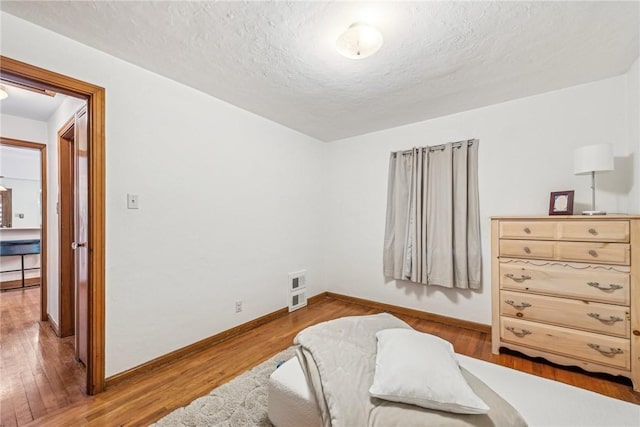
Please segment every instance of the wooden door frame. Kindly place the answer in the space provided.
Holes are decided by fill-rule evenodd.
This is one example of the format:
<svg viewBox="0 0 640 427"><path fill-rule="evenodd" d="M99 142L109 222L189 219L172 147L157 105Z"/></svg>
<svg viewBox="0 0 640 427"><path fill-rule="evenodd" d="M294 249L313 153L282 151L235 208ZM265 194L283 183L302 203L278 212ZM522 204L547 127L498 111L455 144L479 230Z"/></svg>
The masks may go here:
<svg viewBox="0 0 640 427"><path fill-rule="evenodd" d="M73 240L74 223L73 202L74 185L73 162L73 154L70 154L69 149L73 150L74 136L68 137L69 133L74 133L75 119L75 114L57 131L58 175L58 190L59 196L58 219L58 284L58 304L59 310L58 329L60 337L72 336L75 332L75 289L73 277L75 276L72 245ZM63 166L63 158L67 167L66 175Z"/></svg>
<svg viewBox="0 0 640 427"><path fill-rule="evenodd" d="M47 167L47 148L46 144L39 143L9 138L0 136L0 145L14 147L39 150L40 160L41 201L41 208L40 265L40 286L41 290L40 303L40 321L48 321L47 304Z"/></svg>
<svg viewBox="0 0 640 427"><path fill-rule="evenodd" d="M86 392L91 395L99 393L105 389L105 213L106 209L105 202L105 89L101 87L0 55L0 71L3 79L50 89L63 94L85 99L87 103L89 159L88 160L89 176L88 249L89 290L88 313L88 351Z"/></svg>

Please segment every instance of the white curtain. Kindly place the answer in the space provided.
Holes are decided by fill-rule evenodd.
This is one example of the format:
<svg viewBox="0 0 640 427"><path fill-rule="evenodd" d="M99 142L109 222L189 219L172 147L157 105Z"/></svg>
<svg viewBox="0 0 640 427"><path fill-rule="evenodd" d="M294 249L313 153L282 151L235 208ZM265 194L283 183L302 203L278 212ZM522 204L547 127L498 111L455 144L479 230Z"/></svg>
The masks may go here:
<svg viewBox="0 0 640 427"><path fill-rule="evenodd" d="M432 147L422 147L403 152L391 153L390 157L386 223L383 264L385 276L430 285L449 287L478 289L481 284L481 257L478 188L478 139Z"/></svg>

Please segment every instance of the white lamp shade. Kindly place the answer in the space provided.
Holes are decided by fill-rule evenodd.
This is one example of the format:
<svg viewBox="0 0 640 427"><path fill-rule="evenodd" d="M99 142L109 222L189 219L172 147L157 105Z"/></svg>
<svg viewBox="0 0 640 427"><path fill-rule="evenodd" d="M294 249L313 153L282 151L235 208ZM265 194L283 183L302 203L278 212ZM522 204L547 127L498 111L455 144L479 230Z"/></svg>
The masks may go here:
<svg viewBox="0 0 640 427"><path fill-rule="evenodd" d="M373 27L362 22L357 22L353 24L343 33L339 37L336 41L336 47L340 54L348 58L355 59L360 59L365 58L373 54L379 50L383 42L382 34Z"/></svg>
<svg viewBox="0 0 640 427"><path fill-rule="evenodd" d="M584 174L600 171L610 171L614 170L614 163L613 152L611 144L605 143L586 146L579 148L574 151L574 175Z"/></svg>

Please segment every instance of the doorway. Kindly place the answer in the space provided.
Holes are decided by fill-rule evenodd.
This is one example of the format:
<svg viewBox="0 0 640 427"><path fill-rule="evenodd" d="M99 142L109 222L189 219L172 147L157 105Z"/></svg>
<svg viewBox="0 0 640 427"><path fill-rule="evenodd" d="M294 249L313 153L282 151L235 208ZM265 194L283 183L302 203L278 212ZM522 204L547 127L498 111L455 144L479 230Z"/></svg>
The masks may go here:
<svg viewBox="0 0 640 427"><path fill-rule="evenodd" d="M45 144L9 138L0 137L0 145L14 148L22 150L34 150L39 152L40 174L39 194L40 216L40 234L39 238L40 242L40 260L39 264L40 276L39 282L41 291L39 317L41 321L48 321L47 307L47 223L47 154L47 147ZM22 287L29 283L23 277ZM13 203L9 199L9 206ZM3 215L7 210L3 208ZM6 206L3 200L3 207ZM24 257L22 262L24 265Z"/></svg>
<svg viewBox="0 0 640 427"><path fill-rule="evenodd" d="M58 132L58 172L59 180L58 231L59 287L58 301L59 313L59 333L62 338L74 335L76 330L75 319L75 268L74 255L72 247L74 228L74 204L73 195L75 186L74 161L75 120L73 116Z"/></svg>
<svg viewBox="0 0 640 427"><path fill-rule="evenodd" d="M87 108L82 106L58 132L58 149L59 201L58 209L59 263L59 287L58 300L60 337L75 335L75 358L86 365L87 361L88 312L87 247L87 214L88 186L86 169L87 163Z"/></svg>
<svg viewBox="0 0 640 427"><path fill-rule="evenodd" d="M87 212L86 241L82 243L85 247L87 284L87 319L86 392L91 395L101 392L105 387L105 360L104 353L105 331L105 196L104 192L105 182L105 139L104 135L105 119L105 90L97 86L2 56L0 56L0 72L2 79L45 89L53 90L63 94L85 99L87 103L86 118L87 123L86 162L88 181L86 208Z"/></svg>

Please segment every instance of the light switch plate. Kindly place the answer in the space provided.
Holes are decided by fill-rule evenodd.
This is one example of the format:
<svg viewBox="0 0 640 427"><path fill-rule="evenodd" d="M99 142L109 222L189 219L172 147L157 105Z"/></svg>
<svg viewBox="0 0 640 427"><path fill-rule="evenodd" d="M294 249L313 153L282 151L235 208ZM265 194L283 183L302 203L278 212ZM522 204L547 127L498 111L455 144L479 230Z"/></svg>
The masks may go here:
<svg viewBox="0 0 640 427"><path fill-rule="evenodd" d="M139 200L138 195L132 194L127 194L127 208L130 209L139 209Z"/></svg>

